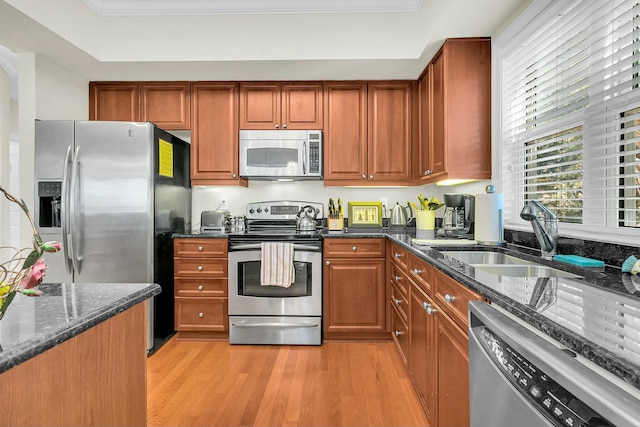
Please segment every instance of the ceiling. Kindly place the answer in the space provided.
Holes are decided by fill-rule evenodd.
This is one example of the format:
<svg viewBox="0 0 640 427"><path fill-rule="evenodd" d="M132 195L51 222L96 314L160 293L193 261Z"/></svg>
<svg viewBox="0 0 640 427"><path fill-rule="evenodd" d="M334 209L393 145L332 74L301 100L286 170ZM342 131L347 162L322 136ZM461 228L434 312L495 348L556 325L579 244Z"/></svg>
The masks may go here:
<svg viewBox="0 0 640 427"><path fill-rule="evenodd" d="M18 53L29 52L92 80L293 80L416 79L446 38L457 37L492 36L518 15L533 0L204 0L33 0L0 0L0 44Z"/></svg>

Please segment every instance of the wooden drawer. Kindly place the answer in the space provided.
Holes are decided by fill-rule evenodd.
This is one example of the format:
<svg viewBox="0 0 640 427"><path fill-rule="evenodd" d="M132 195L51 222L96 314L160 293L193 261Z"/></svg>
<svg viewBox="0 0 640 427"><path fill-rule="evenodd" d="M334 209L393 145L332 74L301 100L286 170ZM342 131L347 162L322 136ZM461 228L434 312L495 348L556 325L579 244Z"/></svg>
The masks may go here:
<svg viewBox="0 0 640 427"><path fill-rule="evenodd" d="M391 243L390 248L390 256L391 260L395 263L404 271L406 271L408 267L408 250L394 243Z"/></svg>
<svg viewBox="0 0 640 427"><path fill-rule="evenodd" d="M228 262L226 258L174 258L174 276L209 277L213 277L226 278L228 275Z"/></svg>
<svg viewBox="0 0 640 427"><path fill-rule="evenodd" d="M408 294L402 292L399 287L392 283L391 288L391 301L390 299L391 306L395 308L406 322L408 318L409 309L408 305L409 303L408 298Z"/></svg>
<svg viewBox="0 0 640 427"><path fill-rule="evenodd" d="M398 347L402 358L404 363L407 364L407 359L409 355L409 337L407 324L397 309L392 309L392 335L393 339Z"/></svg>
<svg viewBox="0 0 640 427"><path fill-rule="evenodd" d="M174 240L174 257L227 257L228 251L228 239L200 238L179 238Z"/></svg>
<svg viewBox="0 0 640 427"><path fill-rule="evenodd" d="M176 297L226 297L228 294L228 280L225 278L192 278L176 277L174 280L174 292Z"/></svg>
<svg viewBox="0 0 640 427"><path fill-rule="evenodd" d="M337 238L335 239L328 239L324 240L324 258L372 258L385 257L385 239L377 238Z"/></svg>
<svg viewBox="0 0 640 427"><path fill-rule="evenodd" d="M398 288L406 297L408 294L409 286L408 279L405 273L399 266L394 263L391 263L390 279L392 283L394 283Z"/></svg>
<svg viewBox="0 0 640 427"><path fill-rule="evenodd" d="M177 331L228 331L228 309L227 298L176 298L175 327Z"/></svg>
<svg viewBox="0 0 640 427"><path fill-rule="evenodd" d="M435 269L427 262L412 254L408 254L408 276L425 292L428 296L433 297L432 282L433 284L433 272Z"/></svg>
<svg viewBox="0 0 640 427"><path fill-rule="evenodd" d="M483 300L483 297L439 271L434 271L435 279L435 288L436 290L434 299L437 305L450 316L459 327L466 331L468 327L468 302L474 300Z"/></svg>

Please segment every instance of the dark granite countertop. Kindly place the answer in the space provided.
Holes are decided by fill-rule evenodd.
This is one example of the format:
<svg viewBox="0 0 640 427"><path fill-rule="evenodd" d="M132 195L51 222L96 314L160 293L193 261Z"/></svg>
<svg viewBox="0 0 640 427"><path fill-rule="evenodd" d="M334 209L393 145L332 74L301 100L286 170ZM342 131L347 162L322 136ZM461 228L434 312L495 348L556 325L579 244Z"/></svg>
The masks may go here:
<svg viewBox="0 0 640 427"><path fill-rule="evenodd" d="M38 288L45 294L38 297L28 297L17 294L0 322L0 374L87 330L159 293L161 289L159 285L150 283L63 284L55 283L43 283Z"/></svg>
<svg viewBox="0 0 640 427"><path fill-rule="evenodd" d="M398 230L384 229L354 229L337 232L323 231L323 238L387 238L411 251L438 269L486 298L573 351L615 375L634 387L640 389L640 278L623 272L618 268L590 269L542 259L538 250L528 250L520 246L508 245L504 247L488 246L461 246L433 247L417 245L412 240L415 235L415 229ZM550 278L544 281L538 278L510 277L486 273L442 253L461 249L472 251L499 251L577 274L580 278ZM227 238L226 233L214 234L180 234L173 237L200 237ZM542 292L546 297L540 298Z"/></svg>

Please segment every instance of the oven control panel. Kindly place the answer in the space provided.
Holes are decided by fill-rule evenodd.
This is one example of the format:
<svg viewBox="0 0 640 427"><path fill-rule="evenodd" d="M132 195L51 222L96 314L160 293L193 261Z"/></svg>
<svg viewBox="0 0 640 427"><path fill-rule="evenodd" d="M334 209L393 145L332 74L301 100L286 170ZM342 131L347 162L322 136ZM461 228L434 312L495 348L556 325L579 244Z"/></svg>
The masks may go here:
<svg viewBox="0 0 640 427"><path fill-rule="evenodd" d="M264 202L248 203L246 217L249 220L295 220L298 214L303 207L310 206L316 212L316 219L322 219L324 214L324 207L322 203L299 201L266 201Z"/></svg>

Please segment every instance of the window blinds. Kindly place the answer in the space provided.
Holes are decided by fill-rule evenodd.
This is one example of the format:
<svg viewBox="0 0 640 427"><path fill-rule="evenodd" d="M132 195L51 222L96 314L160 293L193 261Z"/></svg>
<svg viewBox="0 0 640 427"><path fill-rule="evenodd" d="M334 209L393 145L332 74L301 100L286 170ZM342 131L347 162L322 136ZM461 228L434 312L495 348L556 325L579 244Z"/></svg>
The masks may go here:
<svg viewBox="0 0 640 427"><path fill-rule="evenodd" d="M555 212L560 222L583 230L608 232L614 229L640 229L640 5L638 0L589 1L564 0L554 2L506 44L499 60L501 80L501 183L505 198L505 223L519 222L519 212L527 200L538 200Z"/></svg>

